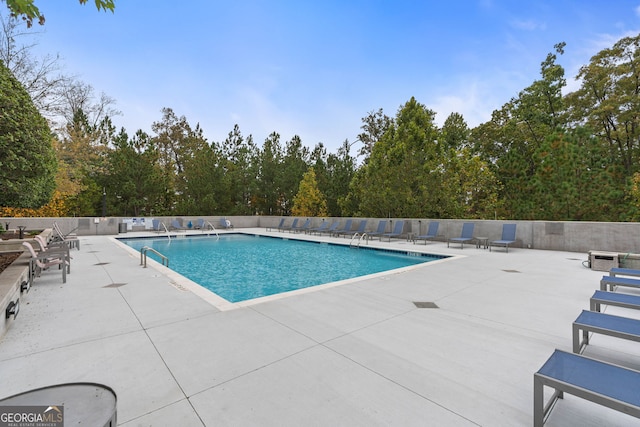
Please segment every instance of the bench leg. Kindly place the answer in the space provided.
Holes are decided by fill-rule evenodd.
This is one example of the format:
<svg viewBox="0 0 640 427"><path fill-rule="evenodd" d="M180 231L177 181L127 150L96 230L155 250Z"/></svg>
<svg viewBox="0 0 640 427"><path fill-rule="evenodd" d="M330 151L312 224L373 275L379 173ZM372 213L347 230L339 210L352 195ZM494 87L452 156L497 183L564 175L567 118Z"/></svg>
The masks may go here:
<svg viewBox="0 0 640 427"><path fill-rule="evenodd" d="M574 323L572 327L573 331L573 353L581 354L584 347L589 344L589 340L588 331L583 330L582 337L582 341L580 341L580 327Z"/></svg>
<svg viewBox="0 0 640 427"><path fill-rule="evenodd" d="M592 300L590 300L590 310L593 311L600 312L601 310L601 304Z"/></svg>
<svg viewBox="0 0 640 427"><path fill-rule="evenodd" d="M534 375L534 406L533 411L534 423L534 427L542 427L544 423L544 387L541 381Z"/></svg>
<svg viewBox="0 0 640 427"><path fill-rule="evenodd" d="M603 291L607 291L607 284L602 280L601 279L600 286L600 290Z"/></svg>
<svg viewBox="0 0 640 427"><path fill-rule="evenodd" d="M556 390L546 405L544 401L544 384L534 373L534 406L533 415L534 427L543 427L545 421L548 415L557 401L559 399L563 399L563 392L560 390Z"/></svg>

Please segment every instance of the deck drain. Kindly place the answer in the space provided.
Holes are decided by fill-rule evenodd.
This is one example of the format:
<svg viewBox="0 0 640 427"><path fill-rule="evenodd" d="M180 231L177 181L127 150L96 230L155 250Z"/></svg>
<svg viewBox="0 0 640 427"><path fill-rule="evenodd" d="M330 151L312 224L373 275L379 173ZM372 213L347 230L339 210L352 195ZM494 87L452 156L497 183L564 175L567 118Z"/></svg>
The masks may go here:
<svg viewBox="0 0 640 427"><path fill-rule="evenodd" d="M416 307L419 308L440 308L433 302L413 302Z"/></svg>
<svg viewBox="0 0 640 427"><path fill-rule="evenodd" d="M105 288L117 288L126 285L126 283L114 283L110 284L102 287Z"/></svg>
<svg viewBox="0 0 640 427"><path fill-rule="evenodd" d="M510 273L521 273L520 271L516 270L510 270L506 269L508 270L502 270L502 271Z"/></svg>
<svg viewBox="0 0 640 427"><path fill-rule="evenodd" d="M86 253L97 253L100 251L89 251Z"/></svg>
<svg viewBox="0 0 640 427"><path fill-rule="evenodd" d="M106 265L110 263L106 262L101 262L103 263L99 263L93 264L96 266Z"/></svg>

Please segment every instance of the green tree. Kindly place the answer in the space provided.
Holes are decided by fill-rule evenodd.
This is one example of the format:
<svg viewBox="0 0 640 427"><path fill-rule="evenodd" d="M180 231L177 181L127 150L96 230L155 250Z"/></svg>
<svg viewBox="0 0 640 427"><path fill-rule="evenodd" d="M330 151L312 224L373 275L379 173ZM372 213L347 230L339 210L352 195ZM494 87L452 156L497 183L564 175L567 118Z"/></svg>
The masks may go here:
<svg viewBox="0 0 640 427"><path fill-rule="evenodd" d="M541 77L519 93L518 97L511 100L500 109L493 112L490 122L483 124L472 130L470 140L474 152L482 157L485 162L493 168L493 172L501 186L500 200L504 201L502 211L497 212L498 216L516 219L528 219L537 218L540 213L541 206L531 195L533 191L533 179L538 167L535 154L548 136L557 129L565 126L564 105L561 90L565 86L564 69L556 63L557 55L564 52L564 42L555 45L556 53L549 53L541 65Z"/></svg>
<svg viewBox="0 0 640 427"><path fill-rule="evenodd" d="M613 218L623 218L627 213L628 209L622 201L624 197L624 187L616 184L616 168L602 143L586 129L580 128L574 130L557 132L549 136L535 153L535 161L538 166L532 181L532 191L529 196L540 209L533 212L533 219L559 220L609 221Z"/></svg>
<svg viewBox="0 0 640 427"><path fill-rule="evenodd" d="M245 140L237 123L222 145L222 157L224 160L224 184L228 191L227 196L224 200L221 213L231 215L248 215L253 213L252 199L254 195L257 175L257 166L258 150L251 135Z"/></svg>
<svg viewBox="0 0 640 427"><path fill-rule="evenodd" d="M632 212L630 216L631 219L637 221L639 218L638 212L640 212L640 172L636 172L631 178L630 182L631 181L628 192L628 198L632 206Z"/></svg>
<svg viewBox="0 0 640 427"><path fill-rule="evenodd" d="M282 196L281 203L283 215L288 215L292 213L293 200L299 189L299 185L305 173L308 169L310 165L310 156L309 149L303 146L300 137L296 135L291 139L285 143L284 154L282 162L282 173L279 177L278 189L280 187Z"/></svg>
<svg viewBox="0 0 640 427"><path fill-rule="evenodd" d="M188 200L190 190L185 171L188 163L198 151L206 147L207 143L198 124L194 130L183 115L178 117L171 108L162 108L163 117L161 121L153 123L151 127L156 134L152 141L159 154L158 161L163 173L162 183L165 187L163 192L165 196L163 207L164 213L188 214L187 206L191 204Z"/></svg>
<svg viewBox="0 0 640 427"><path fill-rule="evenodd" d="M221 201L226 194L226 190L222 187L223 177L223 170L221 166L223 162L220 151L215 143L209 144L204 144L190 157L185 160L184 178L186 183L185 190L180 199L180 211L193 215L212 215L221 211Z"/></svg>
<svg viewBox="0 0 640 427"><path fill-rule="evenodd" d="M442 153L437 141L438 132L434 122L435 113L419 103L413 97L400 108L394 122L374 145L368 163L364 164L350 187L350 192L342 206L353 212L353 206L349 206L354 201L358 202L356 213L363 216L388 217L418 217L432 212L437 194L435 190L441 187Z"/></svg>
<svg viewBox="0 0 640 427"><path fill-rule="evenodd" d="M326 199L318 187L314 168L309 168L300 182L299 189L294 199L292 214L295 216L303 216L320 217L327 216L327 212Z"/></svg>
<svg viewBox="0 0 640 427"><path fill-rule="evenodd" d="M469 148L465 147L457 150L450 148L445 157L442 180L443 184L439 190L439 209L438 216L443 217L490 219L495 217L501 205L499 194L501 186L489 165L478 156L473 155Z"/></svg>
<svg viewBox="0 0 640 427"><path fill-rule="evenodd" d="M334 217L345 215L341 208L341 201L345 199L349 192L349 184L352 180L355 174L356 166L356 159L350 153L350 149L351 145L348 140L345 140L336 154L330 153L327 158L326 164L327 166L327 182L326 187L323 191L327 199L327 203L328 215Z"/></svg>
<svg viewBox="0 0 640 427"><path fill-rule="evenodd" d="M456 149L462 148L468 144L468 139L470 134L470 130L462 115L454 112L449 115L445 121L441 130L440 133L439 141L445 145L445 147Z"/></svg>
<svg viewBox="0 0 640 427"><path fill-rule="evenodd" d="M38 112L25 89L10 72L4 64L0 61L0 154L0 185L2 189L0 193L0 206L27 208L37 208L47 203L51 197L55 188L56 160L52 144L53 138L46 121Z"/></svg>
<svg viewBox="0 0 640 427"><path fill-rule="evenodd" d="M66 197L68 206L71 214L81 216L91 216L101 214L101 200L104 187L106 186L108 145L114 136L115 130L109 118L105 117L99 124L93 125L89 123L89 119L82 109L76 109L73 117L66 125L64 131L60 133L60 138L56 146L56 150L60 171L58 175L58 183L62 194Z"/></svg>
<svg viewBox="0 0 640 427"><path fill-rule="evenodd" d="M161 203L163 197L162 172L157 162L158 152L151 142L151 137L139 129L131 140L123 128L113 141L113 146L108 155L108 174L104 187L107 192L107 212L111 215L132 216L136 217L151 215L158 212L157 208Z"/></svg>
<svg viewBox="0 0 640 427"><path fill-rule="evenodd" d="M357 140L363 144L358 154L363 155L364 157L364 163L367 163L369 156L370 156L374 146L381 138L385 133L393 124L393 119L386 115L381 108L379 110L369 112L362 120L361 132L358 136Z"/></svg>
<svg viewBox="0 0 640 427"><path fill-rule="evenodd" d="M14 16L22 18L26 23L28 27L31 27L34 19L37 19L40 25L44 25L45 21L45 18L36 5L34 0L5 0L8 8ZM115 0L94 0L97 9L106 11L108 10L113 12L115 8ZM79 0L79 4L86 4L88 0Z"/></svg>
<svg viewBox="0 0 640 427"><path fill-rule="evenodd" d="M280 135L274 131L264 142L262 149L258 152L257 169L258 173L255 194L253 201L257 212L264 215L281 215L285 214L282 203L283 197L281 185L283 172L282 161L283 163L283 154L280 142Z"/></svg>
<svg viewBox="0 0 640 427"><path fill-rule="evenodd" d="M574 125L586 125L607 145L614 158L624 169L624 180L640 170L640 35L633 37L626 37L618 41L610 48L604 49L592 57L589 64L582 67L577 77L582 83L578 90L566 97L570 108L570 119Z"/></svg>

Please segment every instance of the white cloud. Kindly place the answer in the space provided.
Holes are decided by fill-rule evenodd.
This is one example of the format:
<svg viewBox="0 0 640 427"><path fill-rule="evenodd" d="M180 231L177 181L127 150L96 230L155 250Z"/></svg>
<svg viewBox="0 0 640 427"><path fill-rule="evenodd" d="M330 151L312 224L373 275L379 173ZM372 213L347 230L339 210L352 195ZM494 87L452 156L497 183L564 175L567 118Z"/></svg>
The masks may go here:
<svg viewBox="0 0 640 427"><path fill-rule="evenodd" d="M530 19L531 20L513 20L510 22L510 26L516 29L528 31L542 30L546 30L546 23L540 23Z"/></svg>
<svg viewBox="0 0 640 427"><path fill-rule="evenodd" d="M501 107L509 99L499 100L494 96L490 96L486 83L479 83L474 81L457 85L455 88L447 88L449 94L445 95L437 96L434 101L428 102L427 107L433 110L437 113L435 121L438 126L442 126L447 118L452 113L458 113L462 115L470 129L489 120L493 111Z"/></svg>

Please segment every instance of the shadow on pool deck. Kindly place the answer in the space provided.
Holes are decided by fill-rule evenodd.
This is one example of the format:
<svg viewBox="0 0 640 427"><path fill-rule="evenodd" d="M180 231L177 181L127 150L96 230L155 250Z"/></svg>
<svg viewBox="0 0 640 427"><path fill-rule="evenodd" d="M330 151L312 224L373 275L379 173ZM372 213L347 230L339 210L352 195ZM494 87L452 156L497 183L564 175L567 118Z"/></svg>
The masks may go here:
<svg viewBox="0 0 640 427"><path fill-rule="evenodd" d="M73 269L63 286L58 274L45 272L22 299L19 317L0 341L0 398L38 387L65 382L88 381L106 384L117 392L119 425L152 425L216 426L225 425L397 425L532 426L533 375L556 348L571 351L571 323L587 304L602 274L582 267L586 254L518 249L511 249L508 254L469 247L447 249L445 244L414 245L401 239L372 245L458 255L455 260L425 264L419 268L243 306L226 304L217 308L161 268L140 268L139 258L108 237L82 237L82 250L73 254ZM583 426L628 425L638 420L568 395L552 411L547 426L579 425ZM595 335L585 353L640 369L640 344ZM438 308L418 308L413 302L432 302ZM318 240L341 241L337 238L297 236ZM279 233L250 229L245 231L275 235ZM623 315L638 316L631 309Z"/></svg>

